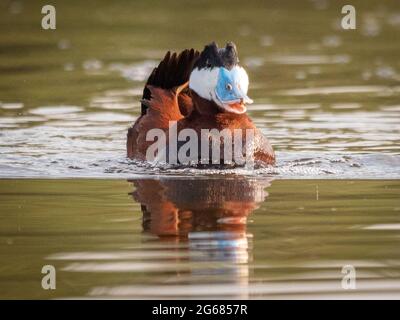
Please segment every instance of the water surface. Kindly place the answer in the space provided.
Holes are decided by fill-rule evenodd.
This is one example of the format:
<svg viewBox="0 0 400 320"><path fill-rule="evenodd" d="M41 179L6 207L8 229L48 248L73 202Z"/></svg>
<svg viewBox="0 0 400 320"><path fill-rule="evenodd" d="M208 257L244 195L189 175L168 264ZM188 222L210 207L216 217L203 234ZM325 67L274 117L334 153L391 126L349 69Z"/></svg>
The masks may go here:
<svg viewBox="0 0 400 320"><path fill-rule="evenodd" d="M0 0L0 298L389 298L399 298L400 158L400 1L352 0L357 12L357 30L345 31L340 28L341 10L346 1L313 0L307 1L198 1L124 0L52 1L57 11L57 30L45 31L40 28L41 8L47 1ZM248 108L249 115L270 140L277 153L277 166L255 170L207 170L159 168L125 159L126 130L139 115L141 94L147 76L168 50L199 49L214 39L221 45L230 40L238 45L241 62L250 75L250 96L256 102ZM57 290L42 290L40 269L46 264L55 265L57 272ZM341 285L343 265L352 265L357 271L357 290L344 290Z"/></svg>
<svg viewBox="0 0 400 320"><path fill-rule="evenodd" d="M149 168L130 163L125 158L126 130L140 114L139 104L144 82L152 69L168 50L181 50L192 47L201 50L206 43L215 40L221 45L230 40L237 43L241 61L250 75L250 95L256 103L249 107L249 115L270 140L277 153L278 167L255 173L291 178L400 178L400 61L400 4L396 1L354 1L357 12L357 29L348 31L340 28L342 1L296 1L281 3L269 1L247 1L244 10L236 10L244 4L238 1L199 1L188 5L178 1L113 1L55 1L58 25L54 32L40 29L40 1L1 1L0 22L2 31L0 38L0 177L118 177L127 178L155 172Z"/></svg>
<svg viewBox="0 0 400 320"><path fill-rule="evenodd" d="M0 298L41 298L229 298L400 298L400 237L400 182L391 180L275 180L233 177L225 179L207 178L191 180L179 178L134 180L129 182L117 180L88 180L0 180L0 254L2 263L0 267ZM47 291L41 288L42 265L54 265L57 271L57 290ZM354 266L357 278L356 290L342 290L342 268L346 265Z"/></svg>

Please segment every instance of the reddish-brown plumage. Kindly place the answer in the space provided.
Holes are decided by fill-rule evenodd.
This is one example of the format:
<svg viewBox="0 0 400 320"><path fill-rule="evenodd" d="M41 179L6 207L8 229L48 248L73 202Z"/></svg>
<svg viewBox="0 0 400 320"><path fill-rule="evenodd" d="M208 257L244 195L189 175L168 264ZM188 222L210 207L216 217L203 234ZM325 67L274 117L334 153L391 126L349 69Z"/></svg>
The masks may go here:
<svg viewBox="0 0 400 320"><path fill-rule="evenodd" d="M158 128L168 132L169 121L178 121L177 131L187 128L194 129L200 138L200 129L216 129L220 131L226 129L233 131L235 129L255 129L255 160L267 164L275 164L275 158L274 151L266 138L256 127L246 113L238 114L222 111L214 102L201 98L193 91L188 88L189 75L199 54L192 49L184 51L179 55L168 53L158 67L153 70L145 87L142 102L142 114L128 131L127 140L127 156L132 159L145 160L147 149L154 141L146 141L146 135L149 129Z"/></svg>
<svg viewBox="0 0 400 320"><path fill-rule="evenodd" d="M169 121L177 121L184 118L180 111L177 98L181 90L181 87L175 88L171 90L167 90L149 85L147 87L151 93L151 99L142 101L147 107L146 113L140 116L135 123L133 127L128 130L127 149L127 154L129 158L134 159L145 160L146 152L147 148L154 142L151 141L146 141L146 135L149 129L157 128L168 131Z"/></svg>

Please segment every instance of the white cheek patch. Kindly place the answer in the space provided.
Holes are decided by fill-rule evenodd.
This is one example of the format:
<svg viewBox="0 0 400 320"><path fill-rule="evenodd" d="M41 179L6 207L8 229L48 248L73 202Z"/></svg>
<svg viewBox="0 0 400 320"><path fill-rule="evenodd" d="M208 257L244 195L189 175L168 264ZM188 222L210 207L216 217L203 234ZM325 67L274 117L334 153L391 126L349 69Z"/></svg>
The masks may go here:
<svg viewBox="0 0 400 320"><path fill-rule="evenodd" d="M241 90L246 94L247 94L249 85L249 79L247 73L244 68L243 68L239 66L235 66L234 68L237 75L237 81L240 86Z"/></svg>
<svg viewBox="0 0 400 320"><path fill-rule="evenodd" d="M213 68L197 69L197 68L193 70L190 76L189 83L189 88L196 92L199 96L210 101L214 101L220 108L228 112L239 114L245 113L247 109L244 105L242 108L233 108L228 104L226 104L220 101L216 94L216 90L218 83L220 75L220 67L215 67ZM240 88L240 90L245 96L245 100L244 98L246 104L254 102L247 96L249 84L249 79L247 73L244 68L239 66L235 66L228 72L232 72L234 76L233 82L237 84Z"/></svg>
<svg viewBox="0 0 400 320"><path fill-rule="evenodd" d="M189 81L189 88L193 90L201 97L208 100L212 100L215 88L217 84L219 71L218 66L213 68L200 69L194 69L191 73Z"/></svg>

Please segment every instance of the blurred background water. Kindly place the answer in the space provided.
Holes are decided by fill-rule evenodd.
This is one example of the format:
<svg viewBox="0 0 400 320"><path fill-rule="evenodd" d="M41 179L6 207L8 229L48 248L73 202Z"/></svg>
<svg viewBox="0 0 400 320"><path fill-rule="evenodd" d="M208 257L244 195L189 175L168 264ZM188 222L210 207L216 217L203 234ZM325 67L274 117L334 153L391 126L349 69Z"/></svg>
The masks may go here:
<svg viewBox="0 0 400 320"><path fill-rule="evenodd" d="M51 1L57 11L57 30L41 30L41 9L48 1L0 0L0 197L0 298L65 298L69 297L166 298L398 298L400 291L399 225L400 217L400 1L352 0L357 16L357 30L343 30L340 25L342 7L347 1L312 0L296 1L169 1L87 0ZM125 156L126 130L140 114L139 101L147 75L168 50L200 49L214 39L221 45L230 40L237 44L241 61L250 75L250 96L256 101L247 112L269 138L277 153L277 167L257 170L206 170L157 168L127 160ZM47 291L41 288L41 269L44 264L55 265L57 272L57 290ZM357 290L345 290L341 287L342 267L349 264L357 270Z"/></svg>

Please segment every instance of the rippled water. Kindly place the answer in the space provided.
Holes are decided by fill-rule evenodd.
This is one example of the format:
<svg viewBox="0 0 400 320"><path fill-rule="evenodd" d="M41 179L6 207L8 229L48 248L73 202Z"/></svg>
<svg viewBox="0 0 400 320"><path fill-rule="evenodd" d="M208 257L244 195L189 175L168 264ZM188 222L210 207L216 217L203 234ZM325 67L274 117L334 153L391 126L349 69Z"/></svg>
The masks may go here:
<svg viewBox="0 0 400 320"><path fill-rule="evenodd" d="M400 178L400 156L398 155L400 127L400 109L383 109L379 112L323 112L318 105L269 105L254 105L249 112L258 126L264 130L277 150L278 163L276 167L249 172L239 169L232 172L251 174L277 175L281 177L303 177L352 178L361 175L365 178ZM0 119L16 128L2 130L0 170L0 176L7 177L128 177L136 175L182 173L198 174L227 173L218 171L189 169L165 170L125 159L126 128L129 124L130 115L116 112L88 112L82 107L70 106L36 107L29 111L30 116ZM96 104L104 103L111 109L110 100L95 98ZM38 121L34 126L23 127L25 122ZM358 123L354 124L353 117L358 118Z"/></svg>
<svg viewBox="0 0 400 320"><path fill-rule="evenodd" d="M340 27L342 1L317 0L284 2L268 1L195 1L183 6L181 1L76 1L54 1L57 11L57 31L40 30L40 5L34 1L0 0L0 165L0 298L68 298L72 297L165 298L399 298L400 148L400 3L396 1L351 1L357 11L357 30L344 31ZM240 168L228 170L199 170L191 168L159 168L125 159L126 130L140 114L140 99L145 79L167 50L200 49L213 39L221 45L230 39L238 45L240 57L250 76L249 96L256 102L248 108L249 115L270 140L277 154L277 166L250 171ZM55 265L57 272L57 291L45 291L40 288L41 269L44 264ZM357 290L342 290L343 265L353 265L357 272Z"/></svg>
<svg viewBox="0 0 400 320"><path fill-rule="evenodd" d="M191 4L183 13L179 4L149 6L144 3L110 5L102 1L96 1L96 9L88 2L86 10L94 10L92 18L79 20L82 13L72 4L57 4L61 26L55 32L29 29L37 17L32 13L35 4L14 1L3 5L2 26L7 32L0 34L1 51L0 110L0 177L129 177L158 173L155 169L129 162L125 157L125 139L127 127L137 118L143 84L149 73L168 49L180 50L192 46L199 49L213 38L221 43L230 39L238 44L243 65L248 69L251 81L249 93L255 100L248 113L270 139L277 152L278 164L276 168L259 171L255 174L276 175L280 177L331 178L400 178L400 67L398 57L400 53L399 5L393 3L384 5L379 2L359 3L358 31L340 30L340 5L323 1L307 1L301 5L248 2L245 13L235 12L230 18L240 22L227 31L230 19L216 19L226 6L214 3L194 25L191 18L196 15L198 4ZM211 33L205 25L218 23L222 29ZM179 26L189 22L190 30L180 30ZM173 31L163 30L162 23L173 26ZM302 36L298 35L298 23L304 28ZM301 22L306 16L312 25L305 25ZM141 12L135 19L128 12ZM151 13L152 21L141 18ZM195 38L187 38L188 32L194 33ZM109 8L113 14L105 14Z"/></svg>

